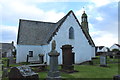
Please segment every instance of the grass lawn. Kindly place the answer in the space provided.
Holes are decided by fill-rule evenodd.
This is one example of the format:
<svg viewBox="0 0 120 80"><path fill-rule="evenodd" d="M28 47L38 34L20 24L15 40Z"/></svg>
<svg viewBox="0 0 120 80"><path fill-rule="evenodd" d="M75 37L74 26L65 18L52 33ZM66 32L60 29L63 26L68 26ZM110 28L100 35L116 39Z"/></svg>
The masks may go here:
<svg viewBox="0 0 120 80"><path fill-rule="evenodd" d="M108 67L100 67L99 64L99 56L98 59L93 59L93 61L94 65L88 65L88 63L87 63L80 65L74 65L74 69L80 72L70 73L71 74L61 72L60 74L62 78L72 78L70 79L75 78L111 78L111 80L112 80L113 76L118 74L118 63L115 62L118 62L118 59L108 59L110 58L107 59ZM39 74L39 78L46 78L47 76L48 71L43 71L45 72L41 72L37 73ZM19 64L15 65L14 63L13 65L9 65L13 67L15 66L19 66ZM61 68L59 65L59 70ZM35 69L37 68L33 68L33 70ZM5 63L4 66L6 66ZM3 62L5 62L4 60ZM49 69L49 66L48 67Z"/></svg>
<svg viewBox="0 0 120 80"><path fill-rule="evenodd" d="M117 75L118 73L118 66L117 68L118 64L109 64L108 66L110 67L100 67L97 65L91 66L93 65L74 65L74 69L80 72L73 73L67 74L69 73L63 73L62 71L61 76L64 78L113 78L113 75ZM39 77L42 78L46 78L47 74L47 72L39 72Z"/></svg>
<svg viewBox="0 0 120 80"><path fill-rule="evenodd" d="M118 63L115 62L118 62L118 59L108 59L110 58L107 59L108 67L100 67L99 64L99 57L98 59L94 59L93 61L94 65L88 65L88 63L86 63L82 65L74 65L74 69L80 72L73 73L69 73L71 74L61 72L62 79L63 78L113 78L113 76L118 74ZM47 74L47 72L39 72L39 77L42 78L46 78Z"/></svg>

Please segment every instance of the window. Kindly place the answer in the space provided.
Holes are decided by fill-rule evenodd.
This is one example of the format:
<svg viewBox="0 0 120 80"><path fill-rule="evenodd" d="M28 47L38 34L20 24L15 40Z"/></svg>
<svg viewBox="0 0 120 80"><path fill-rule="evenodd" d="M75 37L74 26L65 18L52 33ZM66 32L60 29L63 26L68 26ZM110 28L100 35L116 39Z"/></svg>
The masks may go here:
<svg viewBox="0 0 120 80"><path fill-rule="evenodd" d="M33 51L29 51L29 57L33 57Z"/></svg>
<svg viewBox="0 0 120 80"><path fill-rule="evenodd" d="M74 39L74 31L73 27L70 27L69 32L69 39Z"/></svg>

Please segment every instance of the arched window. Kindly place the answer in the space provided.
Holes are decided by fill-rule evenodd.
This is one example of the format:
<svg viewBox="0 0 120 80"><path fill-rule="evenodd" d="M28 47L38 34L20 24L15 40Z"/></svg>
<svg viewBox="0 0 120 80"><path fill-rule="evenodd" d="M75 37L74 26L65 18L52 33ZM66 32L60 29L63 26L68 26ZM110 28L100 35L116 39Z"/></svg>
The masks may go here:
<svg viewBox="0 0 120 80"><path fill-rule="evenodd" d="M69 32L69 39L74 39L74 31L73 27L70 27Z"/></svg>

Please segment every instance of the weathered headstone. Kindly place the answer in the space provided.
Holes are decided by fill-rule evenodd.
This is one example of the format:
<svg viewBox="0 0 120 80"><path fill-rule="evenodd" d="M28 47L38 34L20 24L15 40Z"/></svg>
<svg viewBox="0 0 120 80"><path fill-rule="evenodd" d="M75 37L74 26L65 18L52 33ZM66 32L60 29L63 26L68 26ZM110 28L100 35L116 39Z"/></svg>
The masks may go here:
<svg viewBox="0 0 120 80"><path fill-rule="evenodd" d="M27 62L28 64L29 56L30 55L27 55L26 63Z"/></svg>
<svg viewBox="0 0 120 80"><path fill-rule="evenodd" d="M120 51L117 51L115 57L116 59L120 59Z"/></svg>
<svg viewBox="0 0 120 80"><path fill-rule="evenodd" d="M93 65L93 61L89 61L89 65Z"/></svg>
<svg viewBox="0 0 120 80"><path fill-rule="evenodd" d="M0 61L2 58L2 52L0 52Z"/></svg>
<svg viewBox="0 0 120 80"><path fill-rule="evenodd" d="M100 55L100 66L103 67L107 67L107 58L105 53L104 53Z"/></svg>
<svg viewBox="0 0 120 80"><path fill-rule="evenodd" d="M113 75L113 80L120 80L120 75L115 75L114 77Z"/></svg>
<svg viewBox="0 0 120 80"><path fill-rule="evenodd" d="M53 40L52 45L52 49L50 53L47 54L50 56L50 69L48 73L47 80L60 80L60 74L58 70L58 57L60 54L55 50L56 46L56 44L55 40Z"/></svg>
<svg viewBox="0 0 120 80"><path fill-rule="evenodd" d="M62 51L63 61L62 70L66 71L70 71L70 72L74 70L74 66L72 65L73 63L73 59L72 48L74 48L70 45L64 45L63 47L62 45L62 49L61 47Z"/></svg>
<svg viewBox="0 0 120 80"><path fill-rule="evenodd" d="M39 59L41 64L44 63L44 54L39 54L38 57L39 55Z"/></svg>
<svg viewBox="0 0 120 80"><path fill-rule="evenodd" d="M28 66L17 66L19 67L14 67L10 70L8 78L10 79L8 80L39 80L38 74L32 71L30 67Z"/></svg>
<svg viewBox="0 0 120 80"><path fill-rule="evenodd" d="M113 59L113 56L111 55L108 56Z"/></svg>
<svg viewBox="0 0 120 80"><path fill-rule="evenodd" d="M7 62L7 67L9 67L10 63L10 59L8 57Z"/></svg>
<svg viewBox="0 0 120 80"><path fill-rule="evenodd" d="M111 51L107 52L107 53L110 59L111 57L113 60L113 55Z"/></svg>
<svg viewBox="0 0 120 80"><path fill-rule="evenodd" d="M9 62L9 64L15 64L15 61L13 56L9 57L8 56Z"/></svg>
<svg viewBox="0 0 120 80"><path fill-rule="evenodd" d="M2 77L3 78L7 77L8 75L8 69L7 68L3 68Z"/></svg>

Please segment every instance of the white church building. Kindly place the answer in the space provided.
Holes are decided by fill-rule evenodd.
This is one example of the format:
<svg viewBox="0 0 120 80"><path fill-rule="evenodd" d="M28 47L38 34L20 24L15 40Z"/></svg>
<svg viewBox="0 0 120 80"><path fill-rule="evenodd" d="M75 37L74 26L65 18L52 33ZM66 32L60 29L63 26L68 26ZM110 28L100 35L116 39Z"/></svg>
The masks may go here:
<svg viewBox="0 0 120 80"><path fill-rule="evenodd" d="M74 59L75 63L80 63L86 61L88 61L92 59L92 57L95 57L95 45L89 33L88 23L87 19L87 15L84 10L84 14L83 12L81 19L81 25L80 23L72 10L70 11L69 11L67 15L66 15L61 19L57 22L56 23L48 22L36 21L30 20L26 20L20 19L19 24L18 34L17 41L17 47L16 62L18 63L22 62L26 62L27 56L28 55L30 55L29 59L29 63L31 61L37 61L39 60L39 56L37 55L41 54L44 55L44 62L48 62L46 63L49 64L49 58L48 54L51 50L51 44L54 39L56 42L56 49L60 54L58 58L58 63L61 64L62 64L62 51L61 47L65 45L70 45L73 47L72 52L74 52Z"/></svg>

